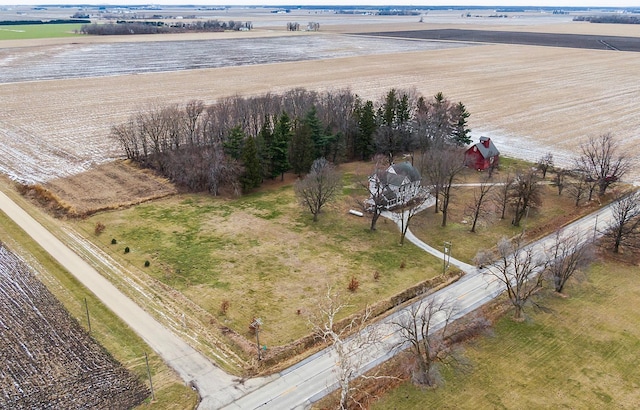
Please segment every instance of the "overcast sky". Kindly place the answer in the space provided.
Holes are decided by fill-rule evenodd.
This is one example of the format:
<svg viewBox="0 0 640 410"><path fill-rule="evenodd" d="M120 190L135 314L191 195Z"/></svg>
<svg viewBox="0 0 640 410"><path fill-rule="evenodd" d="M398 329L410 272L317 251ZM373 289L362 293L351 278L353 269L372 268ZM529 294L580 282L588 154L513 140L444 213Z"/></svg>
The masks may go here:
<svg viewBox="0 0 640 410"><path fill-rule="evenodd" d="M435 6L449 5L462 6L476 6L480 5L487 6L493 5L512 6L520 6L583 7L635 7L640 8L640 0L514 0L497 0L493 1L481 0L431 0L427 1L419 0L325 0L214 0L158 0L154 1L136 0L26 0L19 1L15 0L0 0L0 5L10 5L14 4L27 5L58 4L107 4L114 5L118 4L127 5L151 4L166 5L192 4L199 5L283 5L394 5Z"/></svg>

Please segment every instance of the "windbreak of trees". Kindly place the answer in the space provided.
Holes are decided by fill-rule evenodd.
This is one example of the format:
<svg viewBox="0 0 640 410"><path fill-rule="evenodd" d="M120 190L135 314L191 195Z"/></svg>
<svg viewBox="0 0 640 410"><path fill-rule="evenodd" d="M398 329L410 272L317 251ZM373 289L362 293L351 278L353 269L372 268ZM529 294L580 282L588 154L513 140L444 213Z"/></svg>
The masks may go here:
<svg viewBox="0 0 640 410"><path fill-rule="evenodd" d="M84 34L93 35L118 35L141 34L179 33L192 31L203 32L220 32L228 30L233 31L237 31L242 29L249 30L253 28L252 23L236 21L222 22L217 20L197 21L188 23L183 22L168 24L162 21L128 21L120 20L115 24L111 23L107 24L86 24L81 27L80 32Z"/></svg>
<svg viewBox="0 0 640 410"><path fill-rule="evenodd" d="M379 101L364 100L347 89L321 93L298 88L279 95L269 94L253 97L233 96L207 106L202 101L192 100L184 105L152 106L135 114L127 121L112 128L111 135L121 147L126 157L145 167L155 169L179 185L193 191L208 191L217 195L222 187L229 187L236 193L258 187L265 179L282 178L286 172L292 171L300 176L307 173L316 159L323 158L334 164L349 160L367 160L376 154L383 154L391 159L403 153L423 152L437 146L460 146L470 142L466 121L469 115L462 103L452 103L440 93L429 100L415 93L392 89Z"/></svg>

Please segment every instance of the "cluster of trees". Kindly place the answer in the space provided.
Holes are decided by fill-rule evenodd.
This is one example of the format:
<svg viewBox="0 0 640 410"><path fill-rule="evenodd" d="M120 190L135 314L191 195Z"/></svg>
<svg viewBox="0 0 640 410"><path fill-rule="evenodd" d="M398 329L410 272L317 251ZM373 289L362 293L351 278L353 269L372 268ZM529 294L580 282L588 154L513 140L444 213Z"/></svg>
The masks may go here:
<svg viewBox="0 0 640 410"><path fill-rule="evenodd" d="M575 16L572 21L587 21L593 23L623 24L640 24L640 19L636 16L630 15L608 14L609 15L587 16Z"/></svg>
<svg viewBox="0 0 640 410"><path fill-rule="evenodd" d="M146 34L177 33L193 31L202 32L220 32L229 30L236 31L243 29L248 30L253 29L252 22L242 22L236 21L222 22L215 20L189 22L184 22L168 24L162 21L126 21L122 20L115 23L101 24L94 23L83 25L80 30L81 34L96 35L113 35Z"/></svg>
<svg viewBox="0 0 640 410"><path fill-rule="evenodd" d="M176 183L195 191L208 190L216 195L223 186L232 187L235 192L255 188L268 178L283 177L284 173L292 171L300 176L307 173L315 160L322 157L334 164L347 160L369 159L378 152L391 159L401 153L422 152L445 143L454 146L470 142L467 120L469 114L462 103L452 103L441 93L430 99L419 96L415 92L391 90L379 101L364 100L347 89L321 93L298 88L280 95L268 94L256 97L229 97L209 106L195 99L185 105L153 106L132 116L127 122L114 126L111 133L127 157L143 166L155 169Z"/></svg>

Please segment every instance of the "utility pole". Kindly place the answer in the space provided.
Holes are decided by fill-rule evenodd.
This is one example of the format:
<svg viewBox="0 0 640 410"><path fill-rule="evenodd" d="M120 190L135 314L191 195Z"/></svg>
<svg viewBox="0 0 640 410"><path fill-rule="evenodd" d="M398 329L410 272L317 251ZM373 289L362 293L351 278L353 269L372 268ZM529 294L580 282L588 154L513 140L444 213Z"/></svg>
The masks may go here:
<svg viewBox="0 0 640 410"><path fill-rule="evenodd" d="M258 355L258 360L261 360L261 348L259 339L259 335L260 327L263 323L261 319L259 318L255 318L251 325L255 331L257 347Z"/></svg>
<svg viewBox="0 0 640 410"><path fill-rule="evenodd" d="M451 251L452 243L448 241L444 242L443 257L443 276L446 272L446 269L449 267L450 263Z"/></svg>
<svg viewBox="0 0 640 410"><path fill-rule="evenodd" d="M87 318L88 326L89 333L91 333L91 326L89 313L88 306L86 298L84 298L84 301L86 313Z"/></svg>

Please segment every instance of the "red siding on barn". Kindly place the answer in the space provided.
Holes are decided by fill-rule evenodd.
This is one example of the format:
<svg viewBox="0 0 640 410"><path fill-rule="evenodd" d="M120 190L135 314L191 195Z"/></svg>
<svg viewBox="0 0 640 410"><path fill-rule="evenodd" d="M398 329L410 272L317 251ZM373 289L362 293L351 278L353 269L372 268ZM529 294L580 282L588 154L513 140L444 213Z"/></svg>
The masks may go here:
<svg viewBox="0 0 640 410"><path fill-rule="evenodd" d="M482 137L480 142L470 147L465 153L465 162L466 166L480 171L486 170L492 166L497 166L499 162L499 154L491 142L489 138ZM497 154L485 157L483 153L494 152Z"/></svg>

